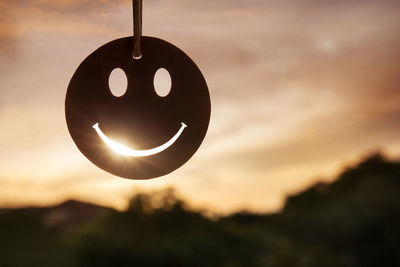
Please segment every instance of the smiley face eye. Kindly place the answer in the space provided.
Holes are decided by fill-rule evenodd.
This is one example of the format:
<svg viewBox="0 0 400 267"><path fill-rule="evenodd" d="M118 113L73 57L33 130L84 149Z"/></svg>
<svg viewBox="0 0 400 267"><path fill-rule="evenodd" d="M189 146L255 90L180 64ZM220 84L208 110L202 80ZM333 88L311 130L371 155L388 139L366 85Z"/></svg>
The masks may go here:
<svg viewBox="0 0 400 267"><path fill-rule="evenodd" d="M156 71L153 82L154 88L158 96L163 97L167 96L170 92L172 83L170 75L168 71L164 68L161 68Z"/></svg>
<svg viewBox="0 0 400 267"><path fill-rule="evenodd" d="M112 94L116 97L120 97L122 96L126 93L127 89L127 77L124 71L120 68L114 68L110 74L109 79L109 88Z"/></svg>

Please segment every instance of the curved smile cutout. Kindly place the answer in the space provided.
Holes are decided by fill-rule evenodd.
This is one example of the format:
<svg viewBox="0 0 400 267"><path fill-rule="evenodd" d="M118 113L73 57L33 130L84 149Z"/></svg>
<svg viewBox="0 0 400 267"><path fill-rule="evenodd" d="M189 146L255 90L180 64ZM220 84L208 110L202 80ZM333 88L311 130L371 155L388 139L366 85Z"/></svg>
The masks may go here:
<svg viewBox="0 0 400 267"><path fill-rule="evenodd" d="M183 121L180 128L176 134L168 141L160 146L154 148L143 150L138 150L130 148L110 139L103 133L99 127L99 123L97 123L92 126L96 131L99 136L108 147L113 151L118 154L126 156L135 157L143 157L153 155L159 153L163 151L172 145L179 138L183 131L187 126Z"/></svg>

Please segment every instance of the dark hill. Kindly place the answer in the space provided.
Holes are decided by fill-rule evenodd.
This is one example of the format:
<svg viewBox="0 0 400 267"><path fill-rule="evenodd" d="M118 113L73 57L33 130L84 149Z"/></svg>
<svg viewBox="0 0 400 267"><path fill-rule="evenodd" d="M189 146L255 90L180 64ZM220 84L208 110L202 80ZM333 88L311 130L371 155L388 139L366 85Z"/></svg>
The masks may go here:
<svg viewBox="0 0 400 267"><path fill-rule="evenodd" d="M282 213L267 215L239 213L217 220L204 217L200 213L187 209L185 203L174 196L173 191L167 191L154 195L136 195L131 201L130 208L123 212L75 201L67 202L55 207L44 208L6 209L0 210L0 266L97 266L270 266L323 267L338 266L400 266L400 163L388 161L379 155L373 155L354 168L347 169L331 184L320 183L297 195L289 197Z"/></svg>

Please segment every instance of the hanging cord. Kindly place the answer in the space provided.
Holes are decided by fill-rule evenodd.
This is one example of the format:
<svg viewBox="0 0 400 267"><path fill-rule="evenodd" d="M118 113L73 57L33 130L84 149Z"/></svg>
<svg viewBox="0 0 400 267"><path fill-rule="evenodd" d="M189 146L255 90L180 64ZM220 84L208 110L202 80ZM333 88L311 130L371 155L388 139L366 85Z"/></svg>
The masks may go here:
<svg viewBox="0 0 400 267"><path fill-rule="evenodd" d="M134 30L133 43L133 56L135 59L139 59L142 57L141 48L142 25L142 0L132 0L133 10L133 26Z"/></svg>

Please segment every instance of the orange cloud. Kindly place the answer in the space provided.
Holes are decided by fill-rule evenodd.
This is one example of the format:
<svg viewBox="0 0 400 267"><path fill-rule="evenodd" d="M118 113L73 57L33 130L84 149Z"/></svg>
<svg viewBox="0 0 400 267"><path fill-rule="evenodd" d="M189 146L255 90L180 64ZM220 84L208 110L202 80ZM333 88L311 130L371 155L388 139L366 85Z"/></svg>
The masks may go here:
<svg viewBox="0 0 400 267"><path fill-rule="evenodd" d="M79 197L122 208L127 191L137 186L147 189L173 185L194 204L225 211L248 207L260 210L275 210L279 208L286 193L298 190L324 176L328 179L345 161L352 161L367 151L381 147L395 153L400 153L400 141L398 137L400 118L399 64L400 48L400 10L398 1L264 1L260 0L242 1L164 1L158 0L144 1L144 34L163 38L179 46L196 61L206 77L210 90L213 105L210 129L205 142L193 159L181 169L169 176L146 182L124 181L110 176L92 166L77 150L70 139L65 125L63 105L67 84L77 66L86 56L103 43L132 33L131 1L79 1L22 0L18 1L0 1L2 15L0 19L0 70L1 86L0 127L2 131L0 158L0 173L3 178L3 187L0 191L1 203L27 203L40 201L44 203L69 197ZM14 180L22 179L20 184L14 184ZM11 47L15 53L7 53Z"/></svg>

